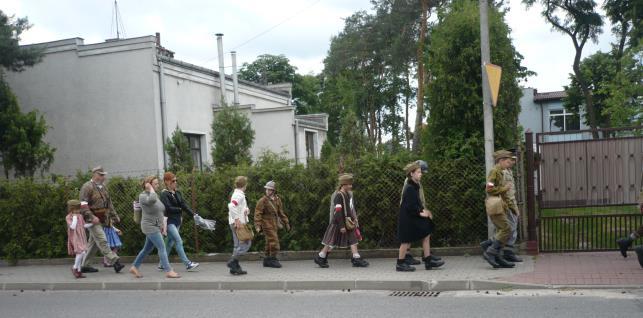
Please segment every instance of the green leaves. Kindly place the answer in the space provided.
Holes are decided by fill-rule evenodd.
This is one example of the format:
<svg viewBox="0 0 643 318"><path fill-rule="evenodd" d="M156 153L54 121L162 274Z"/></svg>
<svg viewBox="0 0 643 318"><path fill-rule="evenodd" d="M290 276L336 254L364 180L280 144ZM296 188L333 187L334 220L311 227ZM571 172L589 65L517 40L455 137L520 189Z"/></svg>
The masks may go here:
<svg viewBox="0 0 643 318"><path fill-rule="evenodd" d="M16 177L32 177L38 170L43 171L48 170L54 159L54 154L56 149L51 147L48 143L44 142L43 139L49 129L43 116L36 111L32 111L25 114L21 112L15 96L11 91L6 83L0 78L0 162L2 163L5 173L5 177L9 177L9 172L13 170Z"/></svg>
<svg viewBox="0 0 643 318"><path fill-rule="evenodd" d="M169 167L169 171L178 172L182 171L189 172L194 168L194 162L191 155L189 142L186 136L181 131L178 125L177 126L171 137L172 138L167 138L164 148L168 154L170 163Z"/></svg>
<svg viewBox="0 0 643 318"><path fill-rule="evenodd" d="M244 63L239 72L239 78L264 85L282 83L292 83L296 72L297 68L291 65L289 59L284 55L278 55L264 54L257 57L257 59L251 63Z"/></svg>
<svg viewBox="0 0 643 318"><path fill-rule="evenodd" d="M251 126L251 122L247 116L234 107L223 106L215 115L212 125L212 145L211 152L214 166L217 167L225 165L236 165L242 163L251 163L251 158L250 149L254 141L255 133Z"/></svg>
<svg viewBox="0 0 643 318"><path fill-rule="evenodd" d="M439 17L441 22L433 28L431 35L432 44L429 50L429 70L433 78L429 85L429 95L430 115L427 128L424 133L423 152L428 159L435 160L465 158L482 162L484 156L482 102L479 11L477 2L467 1L456 1ZM491 49L491 61L503 68L498 105L494 110L494 133L496 147L511 148L519 141L517 120L520 109L519 100L522 94L517 82L529 72L520 66L522 57L518 54L512 44L508 27L504 20L503 14L496 9L490 7L489 18Z"/></svg>
<svg viewBox="0 0 643 318"><path fill-rule="evenodd" d="M20 36L24 31L29 29L31 26L26 18L20 18L16 19L12 16L10 17L6 15L0 9L0 65L9 70L16 72L22 71L27 66L32 66L41 61L42 55L42 49L34 48L21 48L19 44ZM0 79L2 76L2 71L0 68Z"/></svg>

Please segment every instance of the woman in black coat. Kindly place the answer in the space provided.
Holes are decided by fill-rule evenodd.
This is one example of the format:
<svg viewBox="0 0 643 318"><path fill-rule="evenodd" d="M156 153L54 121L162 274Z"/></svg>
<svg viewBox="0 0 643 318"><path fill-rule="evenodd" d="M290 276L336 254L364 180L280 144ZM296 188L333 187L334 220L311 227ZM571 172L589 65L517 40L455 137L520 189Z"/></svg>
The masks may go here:
<svg viewBox="0 0 643 318"><path fill-rule="evenodd" d="M405 168L406 174L408 181L403 189L398 220L398 238L401 243L396 268L397 271L414 271L415 269L406 262L405 258L408 250L412 242L422 240L423 254L423 260L426 269L442 266L444 263L440 261L432 260L430 256L430 246L429 235L433 232L434 226L432 219L432 213L423 206L420 196L420 182L422 175L421 166L416 162L408 164Z"/></svg>

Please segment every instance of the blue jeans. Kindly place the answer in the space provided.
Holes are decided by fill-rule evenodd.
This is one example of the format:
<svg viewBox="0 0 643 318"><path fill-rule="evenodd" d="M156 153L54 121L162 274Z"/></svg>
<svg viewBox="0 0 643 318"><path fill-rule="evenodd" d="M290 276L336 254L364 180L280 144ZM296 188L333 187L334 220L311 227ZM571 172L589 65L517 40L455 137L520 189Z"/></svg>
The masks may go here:
<svg viewBox="0 0 643 318"><path fill-rule="evenodd" d="M134 267L139 268L144 258L149 254L155 246L157 248L159 257L164 271L168 272L172 270L168 260L168 258L163 238L160 232L155 232L157 233L147 234L146 237L145 244L143 248L139 253L136 258L133 264Z"/></svg>
<svg viewBox="0 0 643 318"><path fill-rule="evenodd" d="M250 248L252 243L251 240L245 241L239 241L236 234L235 227L234 223L230 224L231 232L232 232L233 244L233 249L232 258L234 259L238 259L238 257L247 253Z"/></svg>
<svg viewBox="0 0 643 318"><path fill-rule="evenodd" d="M507 243L507 245L512 246L514 245L517 239L518 231L518 224L519 218L513 212L509 211L507 213L507 218L509 222L511 230L511 235Z"/></svg>
<svg viewBox="0 0 643 318"><path fill-rule="evenodd" d="M191 262L187 257L184 250L183 245L182 239L179 233L180 226L178 227L174 224L167 224L167 233L166 250L169 257L170 252L171 254L172 247L175 247L178 255L185 266L188 266ZM159 265L162 266L161 262Z"/></svg>

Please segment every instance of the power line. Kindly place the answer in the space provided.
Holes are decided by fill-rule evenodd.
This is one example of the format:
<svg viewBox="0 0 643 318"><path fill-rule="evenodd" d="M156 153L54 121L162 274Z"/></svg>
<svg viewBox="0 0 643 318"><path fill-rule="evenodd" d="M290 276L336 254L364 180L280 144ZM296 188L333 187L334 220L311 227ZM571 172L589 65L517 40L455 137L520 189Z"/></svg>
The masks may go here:
<svg viewBox="0 0 643 318"><path fill-rule="evenodd" d="M288 17L276 24L263 31L243 42L234 46L231 50L225 53L229 53L235 50L262 36L283 24L289 21L300 14L314 6L322 0L316 0L309 5L301 9L292 15ZM206 61L206 64L216 59L218 57L214 57Z"/></svg>
<svg viewBox="0 0 643 318"><path fill-rule="evenodd" d="M233 47L231 50L235 50L240 47L254 40L271 31L281 25L287 22L315 5L321 1L322 0L316 0L308 6L303 8L280 22L265 30L256 35L249 39Z"/></svg>

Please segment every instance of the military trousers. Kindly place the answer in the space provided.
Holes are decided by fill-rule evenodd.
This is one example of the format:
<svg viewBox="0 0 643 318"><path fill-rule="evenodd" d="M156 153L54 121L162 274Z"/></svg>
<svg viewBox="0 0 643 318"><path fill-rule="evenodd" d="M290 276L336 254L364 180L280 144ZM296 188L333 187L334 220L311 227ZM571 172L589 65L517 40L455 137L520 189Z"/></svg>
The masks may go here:
<svg viewBox="0 0 643 318"><path fill-rule="evenodd" d="M512 231L510 223L508 219L508 213L512 213L508 209L506 213L491 215L489 217L496 229L494 238L498 241L504 246L506 246L512 235Z"/></svg>
<svg viewBox="0 0 643 318"><path fill-rule="evenodd" d="M88 266L92 265L93 261L92 259L100 249L101 254L107 258L111 264L119 260L118 255L111 250L108 244L103 228L102 224L96 224L88 229L89 237L87 247L87 253L83 261L82 266Z"/></svg>
<svg viewBox="0 0 643 318"><path fill-rule="evenodd" d="M276 225L270 224L265 224L262 228L263 233L265 238L265 255L271 257L276 257L280 250L280 245L278 235L278 229Z"/></svg>

